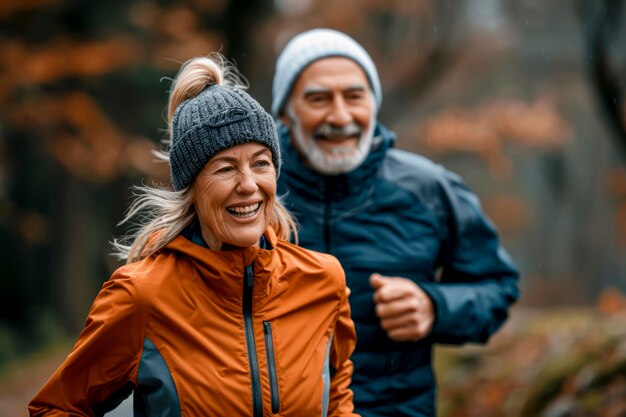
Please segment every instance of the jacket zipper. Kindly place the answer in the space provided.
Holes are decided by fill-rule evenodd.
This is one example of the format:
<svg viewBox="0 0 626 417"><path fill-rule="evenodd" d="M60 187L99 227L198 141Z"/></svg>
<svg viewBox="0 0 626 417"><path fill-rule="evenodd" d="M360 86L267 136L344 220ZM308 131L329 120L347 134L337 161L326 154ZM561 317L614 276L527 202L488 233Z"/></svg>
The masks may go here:
<svg viewBox="0 0 626 417"><path fill-rule="evenodd" d="M243 304L244 330L245 334L251 378L252 387L253 413L253 417L263 417L262 397L260 379L260 375L257 357L252 316L252 293L254 280L253 271L253 263L245 267L244 281Z"/></svg>
<svg viewBox="0 0 626 417"><path fill-rule="evenodd" d="M273 340L271 324L268 320L263 322L264 328L264 335L266 347L267 360L268 366L271 396L272 412L274 414L278 414L280 409L279 402L278 384Z"/></svg>

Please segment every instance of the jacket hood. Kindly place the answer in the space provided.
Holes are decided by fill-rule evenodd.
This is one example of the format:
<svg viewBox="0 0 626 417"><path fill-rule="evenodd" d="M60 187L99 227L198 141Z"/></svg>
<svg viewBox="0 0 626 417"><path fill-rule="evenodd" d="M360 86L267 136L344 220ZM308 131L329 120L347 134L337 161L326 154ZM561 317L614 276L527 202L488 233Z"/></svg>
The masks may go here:
<svg viewBox="0 0 626 417"><path fill-rule="evenodd" d="M378 121L375 127L372 147L366 159L357 168L350 172L336 175L326 175L308 166L303 158L293 145L291 141L289 128L283 124L278 122L279 138L283 160L283 171L289 174L279 177L279 190L282 194L280 185L281 181L289 181L289 188L295 187L309 198L316 200L339 200L351 195L362 194L365 189L369 188L374 180L388 149L394 146L396 139L395 134Z"/></svg>

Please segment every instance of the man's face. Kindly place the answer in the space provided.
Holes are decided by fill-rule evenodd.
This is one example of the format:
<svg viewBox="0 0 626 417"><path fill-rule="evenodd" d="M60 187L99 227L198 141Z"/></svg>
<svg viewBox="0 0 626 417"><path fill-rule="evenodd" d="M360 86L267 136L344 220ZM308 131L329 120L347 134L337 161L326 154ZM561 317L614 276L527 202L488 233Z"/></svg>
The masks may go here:
<svg viewBox="0 0 626 417"><path fill-rule="evenodd" d="M311 167L323 173L332 175L351 171L361 164L369 152L371 146L375 115L375 104L368 80L362 68L351 59L339 57L332 57L319 60L308 66L297 79L284 113L280 116L283 123L290 128L292 141L297 149L304 157Z"/></svg>

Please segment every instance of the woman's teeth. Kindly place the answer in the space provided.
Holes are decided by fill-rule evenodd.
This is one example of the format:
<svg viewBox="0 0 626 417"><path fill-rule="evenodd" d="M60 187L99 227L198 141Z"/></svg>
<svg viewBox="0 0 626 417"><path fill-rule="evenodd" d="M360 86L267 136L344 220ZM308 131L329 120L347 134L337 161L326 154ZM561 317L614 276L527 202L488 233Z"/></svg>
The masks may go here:
<svg viewBox="0 0 626 417"><path fill-rule="evenodd" d="M250 217L254 215L258 210L260 206L260 203L254 203L256 204L241 207L227 208L228 211L233 215L241 218Z"/></svg>

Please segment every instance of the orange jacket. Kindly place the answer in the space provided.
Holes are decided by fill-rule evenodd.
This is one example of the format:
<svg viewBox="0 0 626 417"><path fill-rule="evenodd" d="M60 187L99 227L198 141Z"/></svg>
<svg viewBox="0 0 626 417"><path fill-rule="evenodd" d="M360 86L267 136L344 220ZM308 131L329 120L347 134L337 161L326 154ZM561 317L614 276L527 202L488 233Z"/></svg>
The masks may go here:
<svg viewBox="0 0 626 417"><path fill-rule="evenodd" d="M156 254L142 261L121 267L103 287L93 304L84 329L70 355L30 403L29 409L31 416L99 416L114 407L134 389L135 416L271 416L353 416L352 392L348 388L352 371L350 359L356 337L351 319L343 270L335 258L307 250L277 239L269 228L265 235L273 248L269 250L253 247L228 251L212 251L179 236Z"/></svg>

